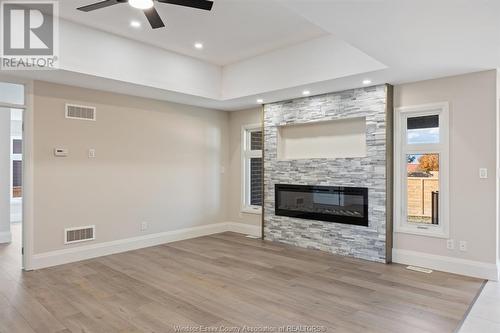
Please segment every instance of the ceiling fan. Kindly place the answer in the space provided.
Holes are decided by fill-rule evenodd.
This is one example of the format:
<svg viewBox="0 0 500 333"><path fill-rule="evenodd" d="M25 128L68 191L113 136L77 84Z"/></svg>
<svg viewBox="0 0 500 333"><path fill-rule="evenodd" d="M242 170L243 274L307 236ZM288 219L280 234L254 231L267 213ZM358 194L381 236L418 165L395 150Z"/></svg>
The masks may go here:
<svg viewBox="0 0 500 333"><path fill-rule="evenodd" d="M127 3L131 6L137 9L143 10L144 13L150 24L153 29L161 28L165 26L162 20L154 6L154 1L161 3L165 3L188 7L211 11L213 5L213 1L203 0L106 0L100 2L77 8L78 10L87 12L111 6L123 3Z"/></svg>

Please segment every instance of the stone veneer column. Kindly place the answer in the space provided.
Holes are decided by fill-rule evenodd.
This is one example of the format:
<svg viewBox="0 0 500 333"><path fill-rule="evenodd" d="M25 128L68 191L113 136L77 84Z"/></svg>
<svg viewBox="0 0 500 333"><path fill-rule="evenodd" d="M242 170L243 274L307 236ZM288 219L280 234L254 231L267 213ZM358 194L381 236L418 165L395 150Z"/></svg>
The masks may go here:
<svg viewBox="0 0 500 333"><path fill-rule="evenodd" d="M337 254L381 262L391 261L392 234L392 86L386 85L375 86L269 104L264 107L264 211L263 219L265 239L277 241L302 247L322 250ZM274 215L274 187L277 183L313 185L367 187L369 191L369 226L367 227L278 216ZM362 158L310 159L281 161L277 159L277 134L279 126L350 118L355 117L366 117L366 132L367 156Z"/></svg>

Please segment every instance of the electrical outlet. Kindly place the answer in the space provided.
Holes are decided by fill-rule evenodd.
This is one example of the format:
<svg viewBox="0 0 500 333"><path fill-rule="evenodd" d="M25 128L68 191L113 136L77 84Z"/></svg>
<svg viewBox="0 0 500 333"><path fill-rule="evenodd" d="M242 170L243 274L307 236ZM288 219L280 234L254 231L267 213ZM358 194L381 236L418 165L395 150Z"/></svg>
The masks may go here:
<svg viewBox="0 0 500 333"><path fill-rule="evenodd" d="M141 225L141 231L144 231L148 229L148 222L142 222Z"/></svg>
<svg viewBox="0 0 500 333"><path fill-rule="evenodd" d="M467 251L467 242L465 241L460 241L459 244L460 251L464 252Z"/></svg>
<svg viewBox="0 0 500 333"><path fill-rule="evenodd" d="M88 151L88 157L90 158L94 158L96 157L96 153L95 149L91 148Z"/></svg>
<svg viewBox="0 0 500 333"><path fill-rule="evenodd" d="M453 239L448 239L447 242L447 249L452 250L456 249L455 248L455 244Z"/></svg>

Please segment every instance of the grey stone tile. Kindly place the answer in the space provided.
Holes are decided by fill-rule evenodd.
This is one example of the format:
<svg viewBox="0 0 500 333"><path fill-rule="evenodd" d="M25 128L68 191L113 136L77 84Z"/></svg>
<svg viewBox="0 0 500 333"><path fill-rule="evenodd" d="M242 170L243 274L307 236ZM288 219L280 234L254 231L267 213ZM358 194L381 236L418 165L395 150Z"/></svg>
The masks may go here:
<svg viewBox="0 0 500 333"><path fill-rule="evenodd" d="M364 88L265 105L264 118L265 145L264 150L264 204L265 238L306 248L313 248L333 253L381 262L385 262L386 224L386 135L385 112L386 102L385 85ZM274 184L296 184L365 187L369 188L369 226L366 227L293 218L274 215ZM279 126L342 119L361 116L366 118L367 157L361 158L318 159L282 161L277 161L277 132Z"/></svg>

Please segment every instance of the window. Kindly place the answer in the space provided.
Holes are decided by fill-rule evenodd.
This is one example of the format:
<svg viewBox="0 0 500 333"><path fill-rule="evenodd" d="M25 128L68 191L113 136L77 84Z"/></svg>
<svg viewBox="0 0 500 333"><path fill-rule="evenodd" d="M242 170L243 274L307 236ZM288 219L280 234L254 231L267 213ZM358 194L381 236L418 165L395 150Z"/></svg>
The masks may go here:
<svg viewBox="0 0 500 333"><path fill-rule="evenodd" d="M22 154L22 139L13 139L12 142L12 150L13 154Z"/></svg>
<svg viewBox="0 0 500 333"><path fill-rule="evenodd" d="M12 186L15 187L21 187L22 185L22 161L16 160L13 161L13 176L12 178L13 182Z"/></svg>
<svg viewBox="0 0 500 333"><path fill-rule="evenodd" d="M407 133L406 137L408 145L421 144L435 144L440 142L439 133L439 115L430 115L426 116L407 117Z"/></svg>
<svg viewBox="0 0 500 333"><path fill-rule="evenodd" d="M448 103L443 103L428 105L396 108L395 131L395 210L394 215L396 232L408 233L447 238L449 231L449 197L448 184L449 172L448 157L449 153L448 138Z"/></svg>
<svg viewBox="0 0 500 333"><path fill-rule="evenodd" d="M262 209L263 195L263 154L262 156L263 137L261 125L253 125L249 126L244 126L242 130L242 211L250 213L261 213Z"/></svg>

